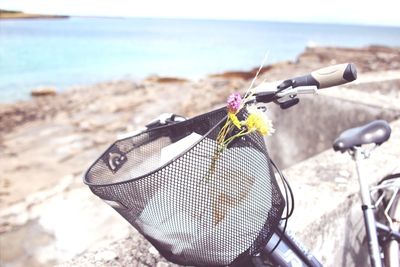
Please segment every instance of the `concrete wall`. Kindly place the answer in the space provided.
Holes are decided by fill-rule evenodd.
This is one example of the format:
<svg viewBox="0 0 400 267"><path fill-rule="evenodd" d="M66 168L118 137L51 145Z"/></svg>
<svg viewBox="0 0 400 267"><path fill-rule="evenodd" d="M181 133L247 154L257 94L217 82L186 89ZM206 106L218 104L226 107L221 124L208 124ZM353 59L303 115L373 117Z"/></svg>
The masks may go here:
<svg viewBox="0 0 400 267"><path fill-rule="evenodd" d="M267 138L267 145L272 159L282 168L286 168L295 164L327 149L330 149L333 141L343 130L361 125L370 121L377 119L384 119L388 121L392 121L400 116L399 110L385 108L378 105L370 105L324 95L320 95L316 97L311 96L301 98L300 103L291 109L285 110L281 110L277 105L271 105L270 108L272 115L272 119L277 130L275 134Z"/></svg>

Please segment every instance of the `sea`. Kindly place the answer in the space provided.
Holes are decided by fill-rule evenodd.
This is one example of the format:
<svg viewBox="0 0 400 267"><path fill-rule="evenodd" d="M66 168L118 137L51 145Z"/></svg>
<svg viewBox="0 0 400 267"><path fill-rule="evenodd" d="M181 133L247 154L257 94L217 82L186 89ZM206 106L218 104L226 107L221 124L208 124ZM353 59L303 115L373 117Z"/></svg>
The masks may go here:
<svg viewBox="0 0 400 267"><path fill-rule="evenodd" d="M361 26L347 25L292 23L257 21L190 20L176 19L112 18L94 18L72 17L68 19L0 20L0 102L12 102L29 98L31 90L38 87L54 87L60 91L76 86L123 79L138 81L150 75L181 77L192 79L198 79L210 74L233 70L249 70L260 65L266 53L268 53L267 64L288 60L294 60L307 46L316 45L359 47L374 45L400 46L400 27Z"/></svg>

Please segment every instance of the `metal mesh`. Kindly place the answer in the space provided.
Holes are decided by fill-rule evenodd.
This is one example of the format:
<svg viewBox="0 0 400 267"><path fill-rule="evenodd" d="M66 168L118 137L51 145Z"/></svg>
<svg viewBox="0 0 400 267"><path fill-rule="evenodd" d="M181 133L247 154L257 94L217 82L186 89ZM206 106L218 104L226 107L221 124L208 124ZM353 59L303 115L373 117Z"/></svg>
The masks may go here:
<svg viewBox="0 0 400 267"><path fill-rule="evenodd" d="M269 158L263 138L256 132L234 140L229 147L215 158L217 145L216 138L226 119L226 109L219 109L179 123L148 130L139 134L116 142L91 166L85 176L85 182L95 194L108 203L150 241L165 258L176 264L213 266L228 265L240 255L250 255L260 252L271 236L281 216L284 203L269 162Z"/></svg>

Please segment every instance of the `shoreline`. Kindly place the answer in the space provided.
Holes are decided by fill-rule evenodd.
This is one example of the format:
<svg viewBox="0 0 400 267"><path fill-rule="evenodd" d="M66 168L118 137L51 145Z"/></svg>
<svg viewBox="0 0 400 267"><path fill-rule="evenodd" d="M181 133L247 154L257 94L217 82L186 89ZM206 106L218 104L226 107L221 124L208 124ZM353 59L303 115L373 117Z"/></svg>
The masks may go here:
<svg viewBox="0 0 400 267"><path fill-rule="evenodd" d="M50 88L50 93L24 100L19 100L7 103L0 103L0 146L2 145L1 135L12 132L15 128L36 121L49 120L70 109L73 114L74 110L81 111L98 98L102 98L103 94L112 96L120 94L121 89L127 97L140 91L157 98L157 93L164 94L163 90L176 90L177 98L189 101L188 97L191 93L195 93L196 97L201 97L201 87L205 87L204 94L219 100L210 101L211 104L222 103L229 92L247 88L258 69L256 67L247 71L228 71L209 75L197 80L191 80L179 77L162 77L155 75L149 76L141 80L135 80L127 79L108 81L87 85L71 87L60 92L55 88ZM400 70L400 47L370 46L362 48L330 47L308 47L300 54L295 61L285 61L265 66L262 70L258 82L263 80L270 81L280 80L306 74L321 67L347 62L355 63L360 74L368 72L378 72L390 70ZM190 111L189 104L185 104L181 113L187 116L196 115L196 107ZM206 106L210 107L210 105L200 104L195 101L194 106L198 105L198 110L202 110ZM124 110L115 105L110 111ZM221 87L223 88L215 92L209 88ZM149 91L149 88L158 88L159 92ZM146 102L152 102L154 99L148 98ZM141 105L140 101L135 101L137 105Z"/></svg>
<svg viewBox="0 0 400 267"><path fill-rule="evenodd" d="M0 20L22 19L65 19L70 18L70 16L62 15L48 15L38 14L26 13L18 11L1 10L0 8Z"/></svg>
<svg viewBox="0 0 400 267"><path fill-rule="evenodd" d="M21 19L25 20L32 19L67 19L71 18L69 16L53 15L45 15L27 14L21 14L23 15L7 16L0 16L0 20L17 20Z"/></svg>
<svg viewBox="0 0 400 267"><path fill-rule="evenodd" d="M297 72L300 76L308 71L312 71L319 68L318 62L326 62L326 66L347 62L351 62L355 63L360 71L381 71L389 69L400 69L400 47L395 47L379 45L371 45L364 47L335 47L325 46L307 47L298 56L294 61L288 60L277 62L265 66L260 70L260 75L267 74L274 76L278 69L288 69L287 74L291 75ZM248 81L252 79L258 71L259 67L255 67L248 70L228 70L217 73L211 73L195 79L183 76L160 76L157 74L152 74L142 78L130 79L132 78L122 78L99 80L98 82L68 86L62 86L63 90L58 90L58 86L46 85L35 87L31 87L30 92L37 89L46 88L54 89L56 95L61 95L72 90L78 90L110 84L122 82L131 82L137 84L145 82L166 83L195 82L199 80L216 79L228 79ZM12 100L4 102L0 102L0 107L25 102L33 101L37 98L27 94L26 98ZM340 58L342 53L347 55L343 60L327 60L331 54ZM309 67L303 66L296 71L297 63L306 63L306 61L310 61ZM371 53L379 53L375 56L377 60L370 65L371 58ZM289 77L284 75L283 71L277 71L282 73L277 79L285 79ZM347 56L353 54L358 58L353 58ZM390 57L394 58L393 62L389 62ZM388 57L384 54L395 54Z"/></svg>

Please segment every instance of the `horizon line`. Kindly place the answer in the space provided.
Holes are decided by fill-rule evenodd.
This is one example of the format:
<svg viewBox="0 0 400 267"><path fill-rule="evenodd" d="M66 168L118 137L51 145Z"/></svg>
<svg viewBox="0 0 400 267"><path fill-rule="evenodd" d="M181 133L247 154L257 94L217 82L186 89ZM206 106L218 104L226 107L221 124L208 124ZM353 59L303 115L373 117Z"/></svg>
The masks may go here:
<svg viewBox="0 0 400 267"><path fill-rule="evenodd" d="M230 18L202 17L196 17L174 16L176 17L166 16L126 15L125 16L111 15L101 14L103 15L76 14L69 14L61 13L57 14L51 13L32 13L28 11L12 10L8 9L4 9L0 7L0 10L6 11L27 13L28 14L43 15L66 16L71 17L94 18L121 19L156 19L187 20L197 20L220 21L230 21L253 22L259 22L282 23L289 23L312 24L341 25L346 26L364 26L387 27L400 28L400 24L388 23L383 23L379 24L371 22L334 21L314 20L304 21L306 20L276 19L250 18Z"/></svg>

